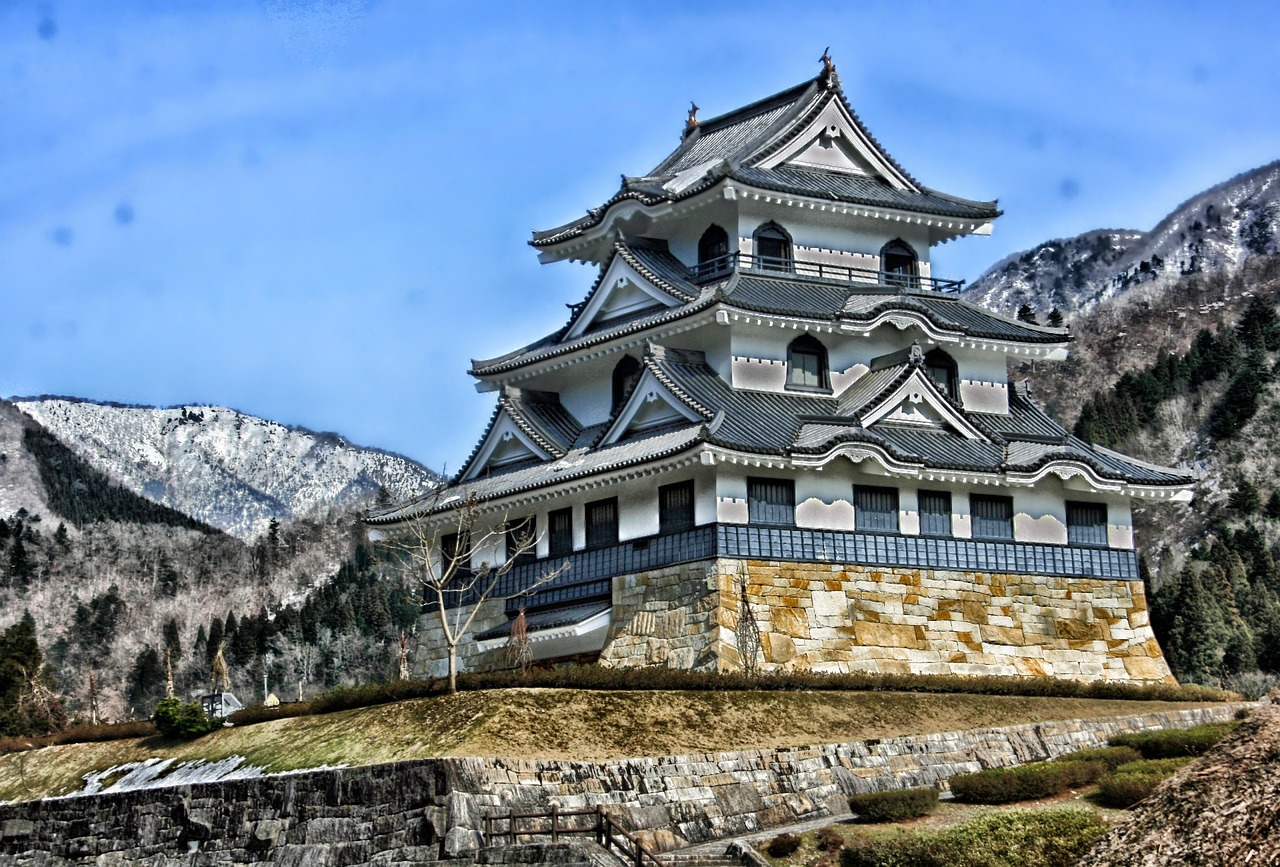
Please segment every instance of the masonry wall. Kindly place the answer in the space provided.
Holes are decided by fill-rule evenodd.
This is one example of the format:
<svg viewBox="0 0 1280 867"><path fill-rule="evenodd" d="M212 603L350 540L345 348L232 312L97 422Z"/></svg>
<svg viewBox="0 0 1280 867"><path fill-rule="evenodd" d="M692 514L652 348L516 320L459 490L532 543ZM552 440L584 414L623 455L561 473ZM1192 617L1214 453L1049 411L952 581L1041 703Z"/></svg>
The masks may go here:
<svg viewBox="0 0 1280 867"><path fill-rule="evenodd" d="M1230 719L1237 705L1218 706L1101 720L1057 722L821 746L595 762L479 759L430 759L371 767L317 771L226 782L57 799L0 806L0 863L22 865L84 864L183 867L254 862L321 867L423 863L445 856L462 857L451 864L514 863L521 858L474 852L486 843L482 835L485 813L602 807L655 847L663 850L799 821L846 813L848 794L939 783L958 773L1054 757L1079 748L1099 746L1116 733ZM548 863L584 863L586 859L571 852L548 853Z"/></svg>
<svg viewBox="0 0 1280 867"><path fill-rule="evenodd" d="M760 670L1032 676L1169 682L1173 679L1152 632L1142 582L865 566L720 559L709 563L615 578L613 627L600 662L617 666L655 665L725 671L741 669L737 633L741 625L742 586L760 633Z"/></svg>

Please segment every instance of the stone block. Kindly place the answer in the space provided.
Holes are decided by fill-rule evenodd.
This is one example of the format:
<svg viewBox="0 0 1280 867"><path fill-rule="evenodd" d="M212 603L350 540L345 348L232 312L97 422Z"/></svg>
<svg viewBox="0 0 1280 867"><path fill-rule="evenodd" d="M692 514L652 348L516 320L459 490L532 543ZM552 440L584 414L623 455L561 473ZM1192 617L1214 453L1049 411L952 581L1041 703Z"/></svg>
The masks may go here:
<svg viewBox="0 0 1280 867"><path fill-rule="evenodd" d="M859 621L852 624L858 645L898 648L916 648L919 643L916 627L883 623L873 623Z"/></svg>

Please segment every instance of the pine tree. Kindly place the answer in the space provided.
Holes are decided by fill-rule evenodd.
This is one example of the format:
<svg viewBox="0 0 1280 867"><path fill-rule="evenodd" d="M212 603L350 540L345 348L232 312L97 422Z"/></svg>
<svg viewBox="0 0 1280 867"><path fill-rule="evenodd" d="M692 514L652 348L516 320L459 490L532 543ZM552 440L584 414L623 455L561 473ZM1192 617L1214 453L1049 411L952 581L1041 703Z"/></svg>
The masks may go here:
<svg viewBox="0 0 1280 867"><path fill-rule="evenodd" d="M1274 520L1280 520L1280 489L1273 490L1267 501L1265 508L1265 513L1268 518Z"/></svg>
<svg viewBox="0 0 1280 867"><path fill-rule="evenodd" d="M1024 303L1019 308L1016 315L1018 321L1025 323L1034 325L1038 324L1035 314L1030 305Z"/></svg>
<svg viewBox="0 0 1280 867"><path fill-rule="evenodd" d="M1248 479L1242 478L1238 481L1235 489L1228 498L1228 507L1240 517L1249 517L1257 513L1260 507L1260 500L1257 488Z"/></svg>
<svg viewBox="0 0 1280 867"><path fill-rule="evenodd" d="M173 659L180 659L182 655L182 648L180 636L180 630L176 618L170 618L164 627L163 633L164 637L164 647L170 654Z"/></svg>
<svg viewBox="0 0 1280 867"><path fill-rule="evenodd" d="M1055 328L1059 328L1063 327L1064 319L1063 315L1057 307L1053 307L1047 317L1048 325Z"/></svg>
<svg viewBox="0 0 1280 867"><path fill-rule="evenodd" d="M1249 349L1273 351L1280 350L1280 319L1277 315L1273 299L1255 295L1246 308L1235 330L1242 344Z"/></svg>

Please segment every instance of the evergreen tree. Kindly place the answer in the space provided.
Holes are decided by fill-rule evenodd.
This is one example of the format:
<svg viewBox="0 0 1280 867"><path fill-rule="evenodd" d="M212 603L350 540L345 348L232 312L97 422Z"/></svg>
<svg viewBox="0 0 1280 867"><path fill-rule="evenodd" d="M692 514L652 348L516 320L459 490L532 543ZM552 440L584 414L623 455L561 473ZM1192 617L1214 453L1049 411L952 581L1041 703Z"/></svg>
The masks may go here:
<svg viewBox="0 0 1280 867"><path fill-rule="evenodd" d="M164 662L160 653L153 646L146 646L138 656L128 678L127 698L136 713L149 714L142 709L149 708L164 695L166 674Z"/></svg>
<svg viewBox="0 0 1280 867"><path fill-rule="evenodd" d="M163 633L164 637L164 647L169 653L173 661L180 659L182 655L182 648L180 636L180 630L176 618L170 618L164 627Z"/></svg>
<svg viewBox="0 0 1280 867"><path fill-rule="evenodd" d="M211 664L216 654L218 649L223 643L225 638L223 621L216 616L211 619L211 621L205 653L206 659L206 664Z"/></svg>
<svg viewBox="0 0 1280 867"><path fill-rule="evenodd" d="M60 703L43 682L44 662L36 636L35 623L29 611L22 618L0 634L0 735L8 736L45 734L66 726L66 716Z"/></svg>
<svg viewBox="0 0 1280 867"><path fill-rule="evenodd" d="M1267 517L1273 520L1280 520L1280 489L1273 491L1267 501L1265 508L1265 513Z"/></svg>
<svg viewBox="0 0 1280 867"><path fill-rule="evenodd" d="M1227 439L1235 436L1246 423L1256 414L1261 394L1270 377L1270 369L1265 357L1260 351L1254 351L1240 363L1226 391L1211 412L1208 428L1211 435L1218 439Z"/></svg>
<svg viewBox="0 0 1280 867"><path fill-rule="evenodd" d="M60 521L53 535L53 540L61 550L66 551L70 549L71 544L68 532L63 522Z"/></svg>
<svg viewBox="0 0 1280 867"><path fill-rule="evenodd" d="M1048 325L1055 328L1059 328L1063 327L1064 317L1058 308L1054 306L1049 313L1047 319Z"/></svg>
<svg viewBox="0 0 1280 867"><path fill-rule="evenodd" d="M1222 662L1227 636L1226 626L1213 597L1206 587L1225 583L1225 575L1210 576L1206 582L1194 567L1188 567L1178 580L1177 595L1173 601L1173 613L1168 640L1169 649L1168 660L1179 679L1209 685L1215 684L1222 669ZM1211 566L1204 572L1221 571L1219 567Z"/></svg>
<svg viewBox="0 0 1280 867"><path fill-rule="evenodd" d="M1016 315L1018 321L1025 323L1034 325L1038 324L1034 311L1029 304L1024 303L1019 308Z"/></svg>
<svg viewBox="0 0 1280 867"><path fill-rule="evenodd" d="M1235 489L1228 498L1228 507L1239 516L1248 517L1257 513L1260 507L1260 500L1257 488L1248 479L1240 478Z"/></svg>
<svg viewBox="0 0 1280 867"><path fill-rule="evenodd" d="M9 553L9 573L11 585L21 588L28 587L35 571L34 564L27 552L25 543L21 533L14 536Z"/></svg>
<svg viewBox="0 0 1280 867"><path fill-rule="evenodd" d="M1255 295L1249 303L1235 329L1241 343L1249 349L1273 351L1280 350L1280 317L1277 317L1273 299Z"/></svg>

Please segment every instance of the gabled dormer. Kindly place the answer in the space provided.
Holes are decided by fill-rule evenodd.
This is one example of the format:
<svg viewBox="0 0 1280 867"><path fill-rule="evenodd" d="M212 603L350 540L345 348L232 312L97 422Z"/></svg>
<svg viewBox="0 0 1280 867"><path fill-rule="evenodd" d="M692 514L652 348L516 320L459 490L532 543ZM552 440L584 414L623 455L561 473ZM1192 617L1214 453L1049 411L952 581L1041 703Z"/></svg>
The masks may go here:
<svg viewBox="0 0 1280 867"><path fill-rule="evenodd" d="M583 428L560 403L558 394L505 387L502 392L489 426L477 447L458 473L457 480L464 481L529 465L561 458L568 452Z"/></svg>

